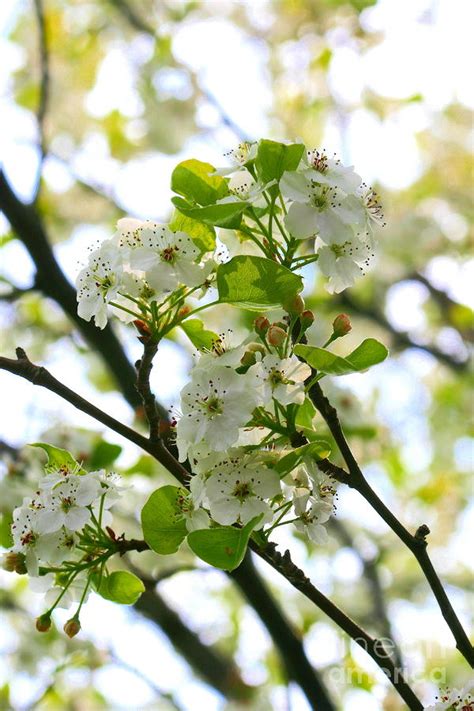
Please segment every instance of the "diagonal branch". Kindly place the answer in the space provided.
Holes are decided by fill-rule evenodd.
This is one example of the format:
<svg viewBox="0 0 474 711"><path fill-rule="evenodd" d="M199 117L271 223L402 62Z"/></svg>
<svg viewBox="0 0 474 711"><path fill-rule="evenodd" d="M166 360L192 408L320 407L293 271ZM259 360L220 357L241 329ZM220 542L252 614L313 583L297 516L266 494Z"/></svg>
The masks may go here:
<svg viewBox="0 0 474 711"><path fill-rule="evenodd" d="M385 673L412 711L421 711L422 707L419 701L405 681L401 670L395 667L380 641L372 638L310 583L302 571L295 566L288 551L283 556L276 551L274 546L269 544L264 549L251 542L252 549L265 560L333 620L355 641L364 648ZM0 368L28 380L34 384L45 387L139 446L153 456L186 486L189 474L185 468L174 458L160 440L154 443L102 411L54 378L46 369L31 363L22 348L17 348L17 360L0 357ZM147 545L142 541L133 541L133 547L128 546L127 550L145 550ZM379 657L383 656L383 664Z"/></svg>
<svg viewBox="0 0 474 711"><path fill-rule="evenodd" d="M474 667L474 649L449 599L428 555L426 537L430 532L427 526L420 526L414 535L410 533L378 496L365 478L344 435L336 409L332 406L320 387L319 383L315 383L309 390L309 394L313 403L324 419L347 465L349 472L345 479L346 483L360 493L413 554L416 558L430 586L437 601L443 616L451 631L456 642L456 646L471 666ZM323 462L321 467L324 471L328 471L327 463Z"/></svg>
<svg viewBox="0 0 474 711"><path fill-rule="evenodd" d="M60 382L46 369L31 362L22 348L16 348L17 360L0 357L0 370L5 370L15 375L22 377L36 385L43 387L58 395L75 407L129 440L150 454L175 476L182 484L186 483L189 473L171 454L161 440L153 442L131 428L104 412Z"/></svg>

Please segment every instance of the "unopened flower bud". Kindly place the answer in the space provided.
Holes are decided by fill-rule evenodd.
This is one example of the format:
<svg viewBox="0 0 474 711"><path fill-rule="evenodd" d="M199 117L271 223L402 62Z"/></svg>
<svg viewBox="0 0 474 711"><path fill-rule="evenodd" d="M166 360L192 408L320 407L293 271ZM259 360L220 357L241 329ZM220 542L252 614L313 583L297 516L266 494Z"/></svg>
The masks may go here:
<svg viewBox="0 0 474 711"><path fill-rule="evenodd" d="M303 299L300 295L297 295L287 303L286 301L283 305L284 310L288 312L286 313L299 315L303 312L305 307L305 303Z"/></svg>
<svg viewBox="0 0 474 711"><path fill-rule="evenodd" d="M147 338L151 336L151 332L147 323L139 319L137 319L133 321L133 323L141 336Z"/></svg>
<svg viewBox="0 0 474 711"><path fill-rule="evenodd" d="M2 556L1 563L1 567L5 570L9 572L15 572L18 574L26 574L27 570L25 562L25 558L24 554L12 552L7 552Z"/></svg>
<svg viewBox="0 0 474 711"><path fill-rule="evenodd" d="M49 613L45 613L36 619L36 628L38 632L46 632L50 629L51 625L51 618Z"/></svg>
<svg viewBox="0 0 474 711"><path fill-rule="evenodd" d="M257 334L261 335L265 335L270 327L270 323L268 319L264 316L260 316L255 319L254 323L254 327Z"/></svg>
<svg viewBox="0 0 474 711"><path fill-rule="evenodd" d="M246 351L245 351L240 361L241 365L246 366L251 366L255 364L256 362L256 356L255 352L248 350Z"/></svg>
<svg viewBox="0 0 474 711"><path fill-rule="evenodd" d="M350 332L352 328L352 326L348 315L342 313L335 318L333 322L333 333L334 337L338 338L344 336Z"/></svg>
<svg viewBox="0 0 474 711"><path fill-rule="evenodd" d="M308 310L303 311L300 316L300 323L301 327L303 330L307 330L313 323L315 319L314 313L310 310L306 309Z"/></svg>
<svg viewBox="0 0 474 711"><path fill-rule="evenodd" d="M274 324L270 326L267 335L267 339L270 345L277 346L281 345L285 341L287 337L287 333L279 326Z"/></svg>
<svg viewBox="0 0 474 711"><path fill-rule="evenodd" d="M81 628L80 621L76 618L72 618L66 622L63 628L66 634L70 639L77 635Z"/></svg>
<svg viewBox="0 0 474 711"><path fill-rule="evenodd" d="M185 305L178 311L178 315L181 319L187 316L191 311L191 310L190 306L186 305Z"/></svg>

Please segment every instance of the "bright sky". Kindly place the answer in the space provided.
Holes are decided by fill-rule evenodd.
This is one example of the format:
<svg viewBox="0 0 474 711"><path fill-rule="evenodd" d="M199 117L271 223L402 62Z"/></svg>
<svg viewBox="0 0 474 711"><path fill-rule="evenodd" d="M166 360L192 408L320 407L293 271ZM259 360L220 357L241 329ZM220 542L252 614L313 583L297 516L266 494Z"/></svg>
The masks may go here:
<svg viewBox="0 0 474 711"><path fill-rule="evenodd" d="M330 41L334 55L330 72L330 87L349 119L344 143L334 123L327 127L323 145L344 155L369 182L375 180L389 188L406 188L423 172L423 157L415 139L417 132L429 126L436 113L454 99L468 107L474 107L472 36L474 5L470 0L383 0L363 13L363 25L370 31L384 33L384 40L362 57L341 30L331 34ZM213 18L197 23L185 23L172 40L177 57L197 71L202 83L246 132L255 137L267 134L271 126L266 113L272 100L265 44L250 40L225 19L224 0ZM73 166L78 175L109 185L125 211L144 217L166 218L169 201L169 175L176 162L191 155L220 164L222 154L235 141L229 130L217 128L211 136L191 138L178 156L152 155L138 158L119 170L99 136L91 136ZM158 684L179 689L177 696L184 709L222 709L222 701L199 682L191 683L186 669L162 637L128 611L95 598L87 606L83 623L85 634L104 643L104 633L122 659L141 668ZM412 352L378 367L375 374L348 378L347 385L365 397L376 387L383 389L379 414L405 443L405 456L417 456L421 470L429 463L422 416L429 396L417 376L432 369L430 357ZM23 62L23 52L4 38L16 13L26 5L23 0L4 0L0 5L0 117L0 156L8 176L19 193L27 199L31 193L37 157L31 143L36 139L33 116L14 106L9 96L9 73ZM0 433L14 445L36 439L45 425L64 417L87 427L90 419L70 409L51 394L34 392L28 383L1 374L2 396L15 402L15 417L0 411ZM131 49L118 44L103 62L96 85L87 100L86 109L97 116L118 107L132 117L141 111L134 89L137 67L129 58L147 55L150 42L140 37ZM60 349L51 345L46 365L57 372L75 373L74 384L81 392L126 421L131 415L119 395L96 395L72 349L61 343ZM145 706L151 699L147 685L113 666L100 672L98 686L118 709ZM423 288L401 284L392 290L388 314L397 326L415 329L423 325ZM154 367L154 385L164 400L171 401L186 378L187 358L172 345L164 347L158 359L163 367ZM429 265L430 278L462 301L471 293L473 268L441 256ZM357 105L365 86L389 98L405 98L422 93L424 102L405 106L384 122ZM249 678L262 672L259 664L269 645L250 614L244 621L246 645L240 656ZM23 249L13 242L2 250L0 272L20 286L29 286L33 269ZM76 275L78 256L98 235L98 229L83 225L74 232L70 241L57 249L58 258L71 279ZM307 648L316 665L328 662L338 642L332 627L319 622L308 637ZM420 631L420 611L401 605L394 612L400 636L410 639ZM192 583L202 628L215 618L215 606L207 588L199 590L199 576L194 576ZM172 70L156 77L161 91L183 96L189 91L184 74ZM381 685L370 699L364 691L354 691L346 702L351 711L379 711ZM340 515L366 519L367 527L379 527L359 501L345 494L341 495ZM327 562L336 574L349 580L358 576L356 561L345 551L335 561ZM45 175L53 190L68 185L70 177L58 161L48 160ZM307 50L284 45L281 52L288 67L288 81L294 80L294 66L308 61ZM437 207L440 225L457 240L466 227L441 207ZM423 626L428 622L433 634L446 639L446 629L431 604L423 612ZM269 21L271 4L264 0L251 6L251 12L262 26ZM162 587L174 603L187 587L175 577ZM204 126L216 122L213 107L203 104L198 115ZM23 679L16 692L20 701L33 694L31 683ZM305 711L307 705L297 693L292 694L293 711ZM0 352L11 352L15 344L9 343L7 321ZM274 709L285 709L285 699L277 694ZM355 652L358 663L369 668L366 656ZM220 587L223 577L215 573L212 584ZM462 555L463 547L460 539L453 554ZM0 303L0 324L6 318ZM324 571L324 556L317 564ZM434 688L425 687L429 699ZM0 231L6 227L0 215ZM131 337L126 344L133 349Z"/></svg>

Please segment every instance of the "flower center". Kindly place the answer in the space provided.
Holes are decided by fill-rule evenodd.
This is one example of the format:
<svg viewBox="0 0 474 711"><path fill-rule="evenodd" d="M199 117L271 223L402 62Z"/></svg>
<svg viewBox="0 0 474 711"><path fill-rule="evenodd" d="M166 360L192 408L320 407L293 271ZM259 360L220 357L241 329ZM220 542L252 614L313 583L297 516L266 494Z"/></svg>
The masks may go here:
<svg viewBox="0 0 474 711"><path fill-rule="evenodd" d="M36 540L37 536L36 535L33 531L28 531L27 533L22 536L20 540L22 545L24 546L28 546L33 545Z"/></svg>
<svg viewBox="0 0 474 711"><path fill-rule="evenodd" d="M283 372L273 367L271 371L270 371L268 379L273 389L279 385L286 382Z"/></svg>
<svg viewBox="0 0 474 711"><path fill-rule="evenodd" d="M63 497L61 501L61 508L63 511L67 513L74 505L74 503L71 497Z"/></svg>
<svg viewBox="0 0 474 711"><path fill-rule="evenodd" d="M243 501L251 495L252 491L250 483L246 482L237 481L233 490L232 495L241 501Z"/></svg>
<svg viewBox="0 0 474 711"><path fill-rule="evenodd" d="M176 260L176 252L178 251L178 247L174 246L170 246L161 251L161 255L160 255L162 260L169 263L174 263Z"/></svg>
<svg viewBox="0 0 474 711"><path fill-rule="evenodd" d="M307 153L308 157L308 161L314 170L323 174L327 171L328 167L328 160L327 156L324 151L320 152L316 150L312 150Z"/></svg>
<svg viewBox="0 0 474 711"><path fill-rule="evenodd" d="M222 414L223 410L223 402L216 396L211 396L203 399L202 404L204 410L211 420L215 415Z"/></svg>

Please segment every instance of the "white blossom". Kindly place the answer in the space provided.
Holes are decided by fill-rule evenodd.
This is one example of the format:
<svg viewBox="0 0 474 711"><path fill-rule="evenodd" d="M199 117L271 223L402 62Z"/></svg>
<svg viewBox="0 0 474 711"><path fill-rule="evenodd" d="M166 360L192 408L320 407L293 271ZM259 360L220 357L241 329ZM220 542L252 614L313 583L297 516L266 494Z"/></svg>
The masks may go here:
<svg viewBox="0 0 474 711"><path fill-rule="evenodd" d="M329 185L322 185L307 177L302 173L285 171L281 180L280 188L284 196L293 201L285 217L285 225L292 236L301 239L307 238L318 235L324 241L343 243L352 237L354 226L363 225L366 219L366 214L361 198L353 194L347 195L340 189Z"/></svg>
<svg viewBox="0 0 474 711"><path fill-rule="evenodd" d="M94 317L96 326L103 329L107 322L107 304L117 296L120 286L122 271L122 261L120 252L113 240L106 240L99 249L93 252L90 256L88 265L79 272L76 282L78 307L78 315L87 321Z"/></svg>
<svg viewBox="0 0 474 711"><path fill-rule="evenodd" d="M211 449L217 451L224 451L238 440L239 428L244 426L250 419L252 412L256 405L257 396L254 385L254 379L245 375L240 375L228 367L217 365L206 369L194 368L192 379L181 391L181 408L182 414L177 425L177 443L181 462L186 459L189 444L197 444L205 440Z"/></svg>
<svg viewBox="0 0 474 711"><path fill-rule="evenodd" d="M360 186L362 181L360 176L354 172L353 166L345 166L337 159L328 158L325 152L314 149L307 151L302 173L308 178L323 185L327 185L341 189L347 194L355 192Z"/></svg>
<svg viewBox="0 0 474 711"><path fill-rule="evenodd" d="M330 512L328 514L326 503L313 497L308 489L304 488L295 488L293 498L294 511L298 519L295 523L296 530L306 534L314 543L323 544L327 542L328 536L326 529L322 524L328 520Z"/></svg>
<svg viewBox="0 0 474 711"><path fill-rule="evenodd" d="M90 518L90 511L87 507L91 505L100 495L101 486L97 478L89 474L84 476L73 475L58 484L45 494L43 499L44 507L39 513L39 529L41 533L50 533L58 530L63 526L69 530L74 531L81 530Z"/></svg>
<svg viewBox="0 0 474 711"><path fill-rule="evenodd" d="M251 142L245 141L238 144L236 148L231 150L224 154L224 157L229 159L231 165L229 166L218 168L215 172L215 174L225 176L237 171L244 167L247 163L255 158L257 154L258 145L257 142Z"/></svg>
<svg viewBox="0 0 474 711"><path fill-rule="evenodd" d="M196 286L205 281L207 275L196 261L200 255L200 251L189 236L183 232L172 232L166 225L155 223L147 223L137 231L138 246L131 250L130 259L131 268L144 271L149 285L159 293L172 291L182 284L189 286Z"/></svg>
<svg viewBox="0 0 474 711"><path fill-rule="evenodd" d="M270 405L273 398L283 405L296 404L303 404L305 396L305 387L304 382L311 374L311 368L293 355L288 358L281 359L275 355L268 354L252 368L259 384L259 393L262 405Z"/></svg>
<svg viewBox="0 0 474 711"><path fill-rule="evenodd" d="M205 489L209 504L211 516L217 522L223 525L229 525L236 522L245 524L253 518L263 513L263 520L258 524L259 528L272 519L273 513L268 501L281 493L280 482L278 474L264 465L254 456L240 449L231 449L218 461L213 465L205 485Z"/></svg>
<svg viewBox="0 0 474 711"><path fill-rule="evenodd" d="M425 707L425 711L474 711L474 682L469 682L462 690L454 689L450 691L440 692L440 695L437 701L432 705Z"/></svg>
<svg viewBox="0 0 474 711"><path fill-rule="evenodd" d="M365 274L365 270L370 266L374 254L370 246L366 243L361 241L353 234L350 239L343 243L336 242L329 245L324 244L318 237L315 242L315 250L318 255L318 266L322 273L329 278L326 289L331 293L339 293L354 284L359 277Z"/></svg>

